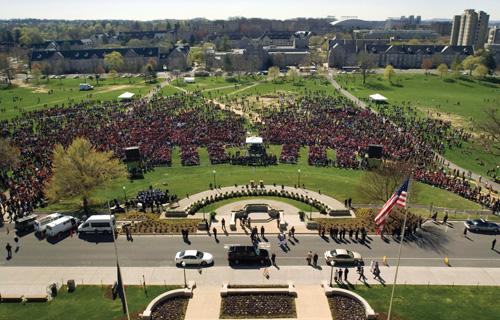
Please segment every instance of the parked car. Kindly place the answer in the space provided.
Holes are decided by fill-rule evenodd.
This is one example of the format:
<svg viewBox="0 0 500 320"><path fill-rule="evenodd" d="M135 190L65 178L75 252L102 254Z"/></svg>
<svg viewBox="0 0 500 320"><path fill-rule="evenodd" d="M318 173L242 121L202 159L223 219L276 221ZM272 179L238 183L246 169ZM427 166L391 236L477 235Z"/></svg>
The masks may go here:
<svg viewBox="0 0 500 320"><path fill-rule="evenodd" d="M333 249L335 250L327 251L323 254L327 263L327 264L340 262L341 263L362 263L363 261L361 256L359 253L344 249Z"/></svg>
<svg viewBox="0 0 500 320"><path fill-rule="evenodd" d="M28 232L33 230L34 228L37 215L33 214L17 219L15 223L15 229L19 232Z"/></svg>
<svg viewBox="0 0 500 320"><path fill-rule="evenodd" d="M76 229L78 223L77 219L71 216L63 216L58 219L47 224L45 229L45 233L48 238L55 237L65 232Z"/></svg>
<svg viewBox="0 0 500 320"><path fill-rule="evenodd" d="M95 88L91 85L86 83L80 83L79 88L80 91L87 91L92 90Z"/></svg>
<svg viewBox="0 0 500 320"><path fill-rule="evenodd" d="M35 232L42 234L44 233L48 224L62 217L63 215L59 213L53 213L42 218L35 220L35 222L34 226Z"/></svg>
<svg viewBox="0 0 500 320"><path fill-rule="evenodd" d="M176 253L175 258L175 263L180 265L183 261L187 265L198 265L205 266L209 265L213 263L213 255L209 253L195 250L187 250L181 251Z"/></svg>
<svg viewBox="0 0 500 320"><path fill-rule="evenodd" d="M465 227L471 231L486 231L491 232L500 233L500 225L483 219L469 219L464 222Z"/></svg>
<svg viewBox="0 0 500 320"><path fill-rule="evenodd" d="M86 221L78 226L78 233L100 233L113 234L116 224L114 215L94 215L89 217Z"/></svg>
<svg viewBox="0 0 500 320"><path fill-rule="evenodd" d="M235 245L231 245L226 247L228 250L228 260L230 264L251 263L257 263L264 264L269 261L269 251L261 246Z"/></svg>

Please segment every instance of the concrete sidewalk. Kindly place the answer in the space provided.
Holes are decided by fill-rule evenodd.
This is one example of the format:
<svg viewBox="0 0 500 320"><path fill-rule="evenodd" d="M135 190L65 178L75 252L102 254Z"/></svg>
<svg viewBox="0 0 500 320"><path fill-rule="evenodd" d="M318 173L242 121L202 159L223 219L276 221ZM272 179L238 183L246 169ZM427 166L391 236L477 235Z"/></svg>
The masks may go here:
<svg viewBox="0 0 500 320"><path fill-rule="evenodd" d="M45 292L48 285L52 283L64 283L71 278L78 284L91 285L110 285L116 281L116 267L0 267L0 294L33 294ZM223 282L229 282L233 284L285 284L292 280L295 285L318 285L325 280L330 281L331 267L326 266L315 268L308 266L284 266L279 269L275 267L269 267L269 280L264 275L263 268L208 267L203 269L186 268L187 281L195 281L198 287L207 286L221 286ZM464 268L442 267L400 267L397 284L420 285L465 285L500 286L500 268ZM142 284L143 276L148 285L183 284L183 268L169 267L121 267L124 284L137 285ZM391 284L396 270L395 266L386 267L381 265L381 276L387 284ZM351 267L348 279L351 284L361 284L355 269ZM381 284L370 274L369 267L365 267L365 275L369 284Z"/></svg>

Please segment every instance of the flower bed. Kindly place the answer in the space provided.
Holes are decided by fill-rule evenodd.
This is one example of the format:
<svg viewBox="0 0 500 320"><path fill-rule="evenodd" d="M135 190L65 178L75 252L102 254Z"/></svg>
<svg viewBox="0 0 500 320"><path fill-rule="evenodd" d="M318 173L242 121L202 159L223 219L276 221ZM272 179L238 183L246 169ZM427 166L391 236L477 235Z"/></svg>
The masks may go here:
<svg viewBox="0 0 500 320"><path fill-rule="evenodd" d="M184 219L180 218L164 219L159 219L158 215L143 213L130 213L125 215L120 215L117 220L122 221L131 221L130 230L133 234L162 234L181 233L181 229L186 229L190 232L196 232L198 224L202 219ZM126 232L122 228L121 233Z"/></svg>
<svg viewBox="0 0 500 320"><path fill-rule="evenodd" d="M282 293L246 293L238 294L233 292L222 298L220 318L224 319L231 318L295 318L297 317L294 297L288 294Z"/></svg>
<svg viewBox="0 0 500 320"><path fill-rule="evenodd" d="M153 309L151 316L151 320L181 320L185 318L185 314L188 306L189 298L187 297L173 297L164 301Z"/></svg>
<svg viewBox="0 0 500 320"><path fill-rule="evenodd" d="M338 295L333 295L328 297L328 301L332 315L333 320L365 320L366 318L365 310L362 304L354 299L349 297Z"/></svg>
<svg viewBox="0 0 500 320"><path fill-rule="evenodd" d="M374 219L379 210L372 209L361 208L359 209L355 209L356 218L346 218L344 219L340 218L336 219L326 218L316 218L312 220L318 224L318 225L327 230L332 226L334 227L350 229L365 228L367 232L375 232L376 227ZM402 227L404 216L404 211L396 207L391 214L384 229L384 234L390 234L395 228ZM414 226L418 223L419 217L409 212L407 222L407 226Z"/></svg>

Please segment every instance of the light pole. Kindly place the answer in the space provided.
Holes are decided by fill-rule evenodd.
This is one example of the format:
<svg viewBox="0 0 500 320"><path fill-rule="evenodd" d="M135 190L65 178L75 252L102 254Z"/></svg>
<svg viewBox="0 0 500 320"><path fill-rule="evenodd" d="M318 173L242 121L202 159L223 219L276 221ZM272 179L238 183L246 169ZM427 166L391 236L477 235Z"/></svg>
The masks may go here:
<svg viewBox="0 0 500 320"><path fill-rule="evenodd" d="M126 186L124 186L122 187L124 194L124 204L125 210L127 213L127 204L126 206L127 199L126 190Z"/></svg>
<svg viewBox="0 0 500 320"><path fill-rule="evenodd" d="M215 168L212 172L213 174L214 188L215 190L216 188L216 171Z"/></svg>
<svg viewBox="0 0 500 320"><path fill-rule="evenodd" d="M331 269L330 280L330 287L332 287L333 270L334 269L333 266L333 262L334 261L330 262Z"/></svg>
<svg viewBox="0 0 500 320"><path fill-rule="evenodd" d="M203 199L202 204L203 219L204 221L206 220L205 217L205 212L206 208L205 207L206 201L204 200Z"/></svg>
<svg viewBox="0 0 500 320"><path fill-rule="evenodd" d="M310 208L310 215L309 219L312 220L312 202L313 204L312 199L309 200Z"/></svg>
<svg viewBox="0 0 500 320"><path fill-rule="evenodd" d="M181 264L183 268L184 281L184 285L185 289L187 287L186 272L186 263L184 260Z"/></svg>
<svg viewBox="0 0 500 320"><path fill-rule="evenodd" d="M298 188L300 188L300 181L301 169L299 169L297 170L298 174Z"/></svg>

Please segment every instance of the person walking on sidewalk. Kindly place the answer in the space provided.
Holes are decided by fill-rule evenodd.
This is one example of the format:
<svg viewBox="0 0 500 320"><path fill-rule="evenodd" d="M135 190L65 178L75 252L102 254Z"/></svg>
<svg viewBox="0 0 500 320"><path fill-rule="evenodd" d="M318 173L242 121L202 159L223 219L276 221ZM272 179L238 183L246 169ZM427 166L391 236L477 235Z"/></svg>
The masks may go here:
<svg viewBox="0 0 500 320"><path fill-rule="evenodd" d="M316 252L313 257L313 264L315 268L317 265L318 259L318 255Z"/></svg>
<svg viewBox="0 0 500 320"><path fill-rule="evenodd" d="M214 238L217 242L218 239L217 238L217 229L214 227L212 231L214 236Z"/></svg>
<svg viewBox="0 0 500 320"><path fill-rule="evenodd" d="M364 269L360 264L358 267L358 272L359 276L358 279L359 281L363 281L363 283L366 279L366 277L364 275Z"/></svg>
<svg viewBox="0 0 500 320"><path fill-rule="evenodd" d="M221 224L222 230L225 231L226 229L225 223L225 219L223 218L222 217Z"/></svg>
<svg viewBox="0 0 500 320"><path fill-rule="evenodd" d="M442 222L443 225L447 224L448 217L448 213L446 212L443 218L443 224Z"/></svg>
<svg viewBox="0 0 500 320"><path fill-rule="evenodd" d="M307 253L306 260L309 266L310 264L311 266L311 262L313 255L312 251L310 251Z"/></svg>
<svg viewBox="0 0 500 320"><path fill-rule="evenodd" d="M342 277L343 273L342 269L339 269L338 273L339 275L339 282L342 282Z"/></svg>
<svg viewBox="0 0 500 320"><path fill-rule="evenodd" d="M496 242L497 241L496 238L492 241L491 250L495 250Z"/></svg>
<svg viewBox="0 0 500 320"><path fill-rule="evenodd" d="M260 229L261 237L264 238L265 238L265 229L263 225L262 225Z"/></svg>
<svg viewBox="0 0 500 320"><path fill-rule="evenodd" d="M7 260L10 260L12 257L12 248L10 244L11 243L7 243L6 248L5 246L7 253Z"/></svg>
<svg viewBox="0 0 500 320"><path fill-rule="evenodd" d="M467 227L464 227L464 232L463 233L464 237L467 237L467 233L468 231Z"/></svg>
<svg viewBox="0 0 500 320"><path fill-rule="evenodd" d="M344 273L344 281L347 282L348 282L347 279L348 279L348 275L349 271L348 268L345 268Z"/></svg>
<svg viewBox="0 0 500 320"><path fill-rule="evenodd" d="M271 260L272 266L276 266L276 254L273 252L271 256Z"/></svg>
<svg viewBox="0 0 500 320"><path fill-rule="evenodd" d="M295 229L293 225L290 230L291 231L291 235L295 240Z"/></svg>

